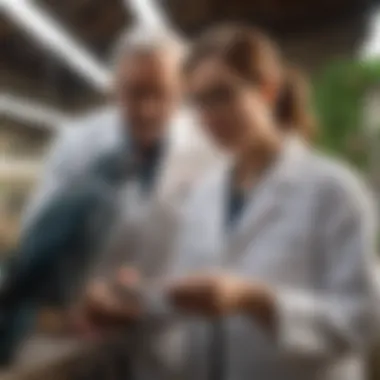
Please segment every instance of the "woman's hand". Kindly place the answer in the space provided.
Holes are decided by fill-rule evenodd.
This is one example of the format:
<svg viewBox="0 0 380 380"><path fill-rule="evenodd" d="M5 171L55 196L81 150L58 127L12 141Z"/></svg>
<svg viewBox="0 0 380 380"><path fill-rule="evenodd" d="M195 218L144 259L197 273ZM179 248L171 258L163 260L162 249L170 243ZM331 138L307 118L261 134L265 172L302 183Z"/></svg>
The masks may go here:
<svg viewBox="0 0 380 380"><path fill-rule="evenodd" d="M268 325L272 324L275 314L274 296L268 287L262 284L248 281L238 277L222 274L217 275L194 275L179 280L170 286L168 292L171 302L179 309L185 312L203 315L204 316L219 316L240 313L245 313L252 316L259 321Z"/></svg>

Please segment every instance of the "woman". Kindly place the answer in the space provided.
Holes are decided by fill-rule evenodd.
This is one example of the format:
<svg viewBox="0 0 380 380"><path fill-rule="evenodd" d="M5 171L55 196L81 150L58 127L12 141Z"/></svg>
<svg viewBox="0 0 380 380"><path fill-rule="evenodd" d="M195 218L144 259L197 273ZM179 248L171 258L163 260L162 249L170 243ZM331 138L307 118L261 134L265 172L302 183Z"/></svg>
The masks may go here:
<svg viewBox="0 0 380 380"><path fill-rule="evenodd" d="M186 325L183 346L187 366L182 369L189 379L252 380L359 380L364 378L363 357L370 339L374 315L373 286L370 271L374 250L374 234L373 209L368 195L360 182L346 167L321 156L307 145L305 137L309 135L310 108L299 92L299 84L285 70L278 52L265 36L248 28L219 28L206 34L194 47L186 66L186 73L192 100L207 131L213 140L229 154L230 160L196 187L188 205L170 285L165 290L173 305L181 312ZM118 302L117 298L104 289L92 297L92 311L119 323L124 319L133 302ZM160 341L159 350L176 352L173 339L170 347Z"/></svg>
<svg viewBox="0 0 380 380"><path fill-rule="evenodd" d="M230 162L199 185L190 200L181 238L175 275L179 278L169 287L169 295L174 305L191 318L186 346L193 379L273 380L350 379L364 379L363 357L372 332L373 308L373 288L370 269L374 248L374 234L373 209L368 195L359 180L344 166L320 155L308 146L303 137L309 113L308 106L299 107L296 97L292 97L281 58L272 43L258 31L247 28L231 27L211 31L196 43L186 65L186 72L192 100L207 131L214 141L230 155Z"/></svg>

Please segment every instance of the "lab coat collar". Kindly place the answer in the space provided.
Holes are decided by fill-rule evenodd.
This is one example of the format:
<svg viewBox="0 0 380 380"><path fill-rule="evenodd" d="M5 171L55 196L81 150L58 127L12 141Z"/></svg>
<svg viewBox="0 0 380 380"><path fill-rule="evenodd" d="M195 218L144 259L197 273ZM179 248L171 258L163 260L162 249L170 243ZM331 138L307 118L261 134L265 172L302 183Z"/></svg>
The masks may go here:
<svg viewBox="0 0 380 380"><path fill-rule="evenodd" d="M279 183L291 185L296 183L293 181L295 181L299 172L297 169L299 168L298 164L302 163L302 160L305 156L307 149L305 142L300 136L296 135L291 135L286 138L282 151L279 156L273 167L268 174L274 180Z"/></svg>
<svg viewBox="0 0 380 380"><path fill-rule="evenodd" d="M160 152L159 162L157 163L158 167L156 175L157 179L152 194L153 197L162 197L168 193L167 189L172 181L173 158L178 156L179 151L184 148L180 144L180 137L178 133L180 120L182 120L180 117L181 112L179 112L174 114L169 122L167 132L160 143L162 152ZM134 166L135 154L134 155L135 148L128 129L129 123L127 118L115 107L113 114L114 116L114 122L116 133L116 143L120 153L127 152L123 158L126 167Z"/></svg>
<svg viewBox="0 0 380 380"><path fill-rule="evenodd" d="M272 179L282 183L292 183L297 173L295 169L295 165L303 156L306 153L307 149L305 141L299 136L295 134L291 134L285 138L281 152L275 161L260 181L259 186L261 186L261 183L265 183ZM226 161L227 164L225 168L227 173L231 173L235 164L233 157L228 157ZM224 176L228 178L228 175Z"/></svg>
<svg viewBox="0 0 380 380"><path fill-rule="evenodd" d="M179 168L183 164L181 164L191 151L184 140L181 131L189 126L184 122L190 120L183 117L181 110L176 113L173 116L168 127L166 135L163 136L164 146L158 165L158 169L156 174L157 178L154 190L152 194L154 200L158 201L158 204L164 204L166 208L170 204L174 206L176 203L177 190L181 187L180 182L184 182L184 178L183 173L179 172Z"/></svg>
<svg viewBox="0 0 380 380"><path fill-rule="evenodd" d="M302 139L296 136L290 136L286 141L282 151L277 161L258 185L253 188L249 196L246 207L239 220L229 234L224 234L228 239L223 242L228 251L223 257L230 258L244 251L245 245L252 241L257 234L260 234L273 219L277 218L286 199L286 196L291 193L297 183L297 179L300 174L299 166L304 160L307 149L305 144Z"/></svg>

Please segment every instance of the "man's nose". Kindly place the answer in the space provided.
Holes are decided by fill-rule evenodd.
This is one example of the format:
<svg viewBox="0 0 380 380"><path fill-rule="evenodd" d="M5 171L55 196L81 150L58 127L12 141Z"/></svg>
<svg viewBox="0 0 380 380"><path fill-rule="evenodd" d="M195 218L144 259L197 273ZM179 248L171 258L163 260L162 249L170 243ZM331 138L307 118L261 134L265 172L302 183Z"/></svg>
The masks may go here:
<svg viewBox="0 0 380 380"><path fill-rule="evenodd" d="M154 117L156 116L158 111L159 111L159 105L157 101L153 99L151 99L143 102L143 103L141 106L141 114L145 117L147 118Z"/></svg>

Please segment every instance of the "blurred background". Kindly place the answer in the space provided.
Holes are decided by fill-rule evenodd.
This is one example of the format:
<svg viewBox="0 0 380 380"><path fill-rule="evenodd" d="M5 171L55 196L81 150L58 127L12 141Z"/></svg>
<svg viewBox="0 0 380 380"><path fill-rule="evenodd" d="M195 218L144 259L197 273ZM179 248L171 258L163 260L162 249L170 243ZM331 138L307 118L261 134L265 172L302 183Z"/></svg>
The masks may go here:
<svg viewBox="0 0 380 380"><path fill-rule="evenodd" d="M110 52L121 33L141 23L172 29L183 39L188 42L206 28L223 21L240 21L262 27L277 40L288 57L310 76L319 129L317 143L321 148L350 162L359 169L368 180L380 199L380 0L0 0L0 260L5 259L16 245L20 228L20 217L31 193L40 176L48 148L61 129L70 127L70 121L106 104L111 81Z"/></svg>
<svg viewBox="0 0 380 380"><path fill-rule="evenodd" d="M380 52L380 3L373 0L124 0L0 0L0 252L3 258L17 242L20 216L30 193L40 174L47 148L59 130L69 125L68 121L96 108L108 101L106 95L110 83L109 56L111 48L122 31L142 23L158 24L174 29L181 38L189 41L206 27L222 21L240 21L261 26L271 33L285 51L288 57L310 75L313 85L313 95L320 127L318 142L321 147L352 162L368 177L376 191L380 191L380 169L378 163L380 156L380 106L380 62L377 58Z"/></svg>

